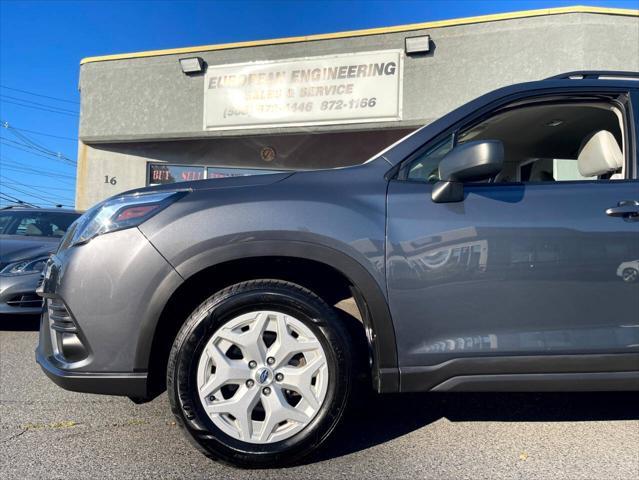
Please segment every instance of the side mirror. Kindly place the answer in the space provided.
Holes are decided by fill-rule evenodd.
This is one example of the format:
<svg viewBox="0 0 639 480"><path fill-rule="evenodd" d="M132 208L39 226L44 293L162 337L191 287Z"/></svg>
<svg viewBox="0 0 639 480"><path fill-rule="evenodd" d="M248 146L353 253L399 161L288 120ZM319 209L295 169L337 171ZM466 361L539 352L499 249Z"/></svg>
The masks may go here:
<svg viewBox="0 0 639 480"><path fill-rule="evenodd" d="M467 142L452 149L441 161L439 165L439 181L433 186L432 195L432 200L437 203L458 202L463 200L463 182L484 180L493 177L502 170L504 159L504 150L502 142L498 140L481 140Z"/></svg>

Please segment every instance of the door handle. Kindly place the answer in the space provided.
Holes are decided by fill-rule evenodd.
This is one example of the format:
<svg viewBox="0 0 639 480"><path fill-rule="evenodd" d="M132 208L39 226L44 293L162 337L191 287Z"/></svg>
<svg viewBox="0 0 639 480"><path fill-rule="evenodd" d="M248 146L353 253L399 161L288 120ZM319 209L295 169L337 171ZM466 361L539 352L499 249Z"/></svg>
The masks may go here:
<svg viewBox="0 0 639 480"><path fill-rule="evenodd" d="M621 217L627 219L632 219L639 218L639 201L633 200L626 200L624 201L620 201L616 207L611 207L606 210L606 215L614 217Z"/></svg>

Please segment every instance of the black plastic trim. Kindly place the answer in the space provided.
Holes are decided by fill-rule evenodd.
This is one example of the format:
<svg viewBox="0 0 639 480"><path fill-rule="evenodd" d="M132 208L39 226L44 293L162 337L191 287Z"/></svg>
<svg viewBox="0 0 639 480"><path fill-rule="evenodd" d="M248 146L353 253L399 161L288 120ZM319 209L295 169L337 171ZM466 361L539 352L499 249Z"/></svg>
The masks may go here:
<svg viewBox="0 0 639 480"><path fill-rule="evenodd" d="M482 375L460 376L452 378L434 387L431 391L442 392L551 392L594 391L639 391L639 371L633 372L608 372L586 373L565 373Z"/></svg>
<svg viewBox="0 0 639 480"><path fill-rule="evenodd" d="M585 70L583 71L573 71L564 73L546 78L545 80L571 79L575 80L590 79L598 79L601 77L609 77L632 78L639 79L639 72L627 71L616 71L594 70ZM582 77L580 78L573 78L575 77Z"/></svg>
<svg viewBox="0 0 639 480"><path fill-rule="evenodd" d="M344 275L360 294L361 301L365 302L367 313L364 318L365 327L371 332L369 339L372 343L373 359L372 373L374 388L379 392L399 392L399 378L397 366L397 356L395 331L387 301L383 291L371 273L359 262L345 253L330 247L303 241L256 241L239 245L231 245L208 251L189 259L182 264L174 267L181 276L186 279L206 268L235 260L256 257L277 256L298 258L316 261L331 267ZM152 342L159 317L142 325L140 337L141 341L136 356L136 365L148 366ZM165 302L170 301L168 295Z"/></svg>
<svg viewBox="0 0 639 480"><path fill-rule="evenodd" d="M147 373L130 373L102 372L98 373L90 372L72 372L60 369L54 365L51 361L36 350L36 360L46 375L57 385L67 390L78 392L124 396L136 397L141 398L146 397L147 389Z"/></svg>
<svg viewBox="0 0 639 480"><path fill-rule="evenodd" d="M402 392L441 390L448 388L462 382L462 380L453 381L450 379L472 377L466 382L470 385L481 383L480 376L487 376L485 383L489 383L490 387L476 387L482 390L500 390L514 388L513 383L521 382L519 389L533 390L535 384L542 385L537 376L547 376L550 384L554 374L578 374L588 375L596 373L603 377L609 374L613 376L620 372L639 372L639 353L619 353L615 354L591 354L479 357L457 358L436 365L400 368L400 384ZM527 385L527 379L531 381L532 385ZM516 382L510 378L519 377ZM566 386L567 391L573 389ZM504 384L500 385L502 379Z"/></svg>

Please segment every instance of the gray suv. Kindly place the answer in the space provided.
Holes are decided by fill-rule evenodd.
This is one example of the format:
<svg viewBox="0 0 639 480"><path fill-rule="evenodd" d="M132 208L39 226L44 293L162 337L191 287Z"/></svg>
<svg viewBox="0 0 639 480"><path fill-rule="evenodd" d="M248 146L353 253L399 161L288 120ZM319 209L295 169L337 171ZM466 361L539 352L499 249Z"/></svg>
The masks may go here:
<svg viewBox="0 0 639 480"><path fill-rule="evenodd" d="M168 390L172 411L189 438L209 457L238 466L261 467L293 462L317 448L332 432L348 405L366 400L359 392L555 391L639 389L639 282L619 281L618 267L639 261L639 189L637 151L639 116L639 74L624 72L574 72L546 80L510 86L482 96L394 144L364 164L340 169L209 180L146 188L121 194L96 205L72 225L47 267L40 294L46 298L36 359L52 381L69 390L127 396L140 403Z"/></svg>

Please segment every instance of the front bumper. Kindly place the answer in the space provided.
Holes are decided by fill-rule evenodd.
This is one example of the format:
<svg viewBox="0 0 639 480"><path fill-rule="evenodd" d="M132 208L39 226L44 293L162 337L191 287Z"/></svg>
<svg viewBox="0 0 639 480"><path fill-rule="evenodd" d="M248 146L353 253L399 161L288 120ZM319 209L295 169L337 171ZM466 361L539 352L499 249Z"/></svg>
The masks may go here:
<svg viewBox="0 0 639 480"><path fill-rule="evenodd" d="M78 392L127 396L137 398L143 398L147 396L147 373L131 373L127 374L109 373L75 372L71 372L57 367L50 361L50 357L44 356L38 348L36 351L36 360L46 375L57 385L67 390Z"/></svg>
<svg viewBox="0 0 639 480"><path fill-rule="evenodd" d="M0 314L15 315L40 315L42 308L42 299L36 295L36 290L41 277L40 272L31 274L10 276L0 275Z"/></svg>
<svg viewBox="0 0 639 480"><path fill-rule="evenodd" d="M36 360L51 379L63 388L76 391L146 398L148 363L156 323L169 297L183 280L137 229L133 228L97 237L86 244L66 249L54 254L48 263L40 293L45 298L46 304L42 314Z"/></svg>

